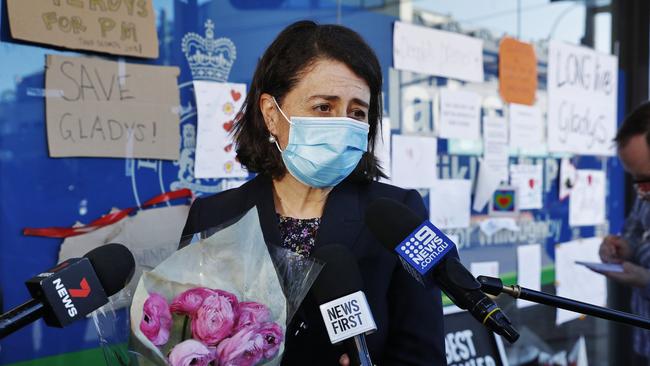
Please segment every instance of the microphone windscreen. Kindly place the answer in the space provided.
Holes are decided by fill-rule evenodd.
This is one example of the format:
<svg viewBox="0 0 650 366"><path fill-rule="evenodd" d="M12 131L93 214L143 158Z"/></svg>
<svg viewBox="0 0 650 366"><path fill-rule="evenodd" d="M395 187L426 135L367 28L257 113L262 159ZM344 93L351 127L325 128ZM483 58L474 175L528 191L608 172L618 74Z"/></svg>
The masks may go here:
<svg viewBox="0 0 650 366"><path fill-rule="evenodd" d="M324 266L317 278L312 288L313 293L318 303L322 304L333 300L362 290L363 283L359 268L355 257L347 247L337 244L333 244L320 247L315 250L313 254L314 258L323 262Z"/></svg>
<svg viewBox="0 0 650 366"><path fill-rule="evenodd" d="M133 256L129 249L121 244L111 243L96 248L88 252L84 257L89 259L98 278L107 296L111 296L123 289L130 280L135 270L135 261Z"/></svg>
<svg viewBox="0 0 650 366"><path fill-rule="evenodd" d="M373 201L369 204L366 212L365 221L371 232L381 244L391 251L418 227L425 219L420 217L412 210L407 206L397 201L386 198L380 198Z"/></svg>

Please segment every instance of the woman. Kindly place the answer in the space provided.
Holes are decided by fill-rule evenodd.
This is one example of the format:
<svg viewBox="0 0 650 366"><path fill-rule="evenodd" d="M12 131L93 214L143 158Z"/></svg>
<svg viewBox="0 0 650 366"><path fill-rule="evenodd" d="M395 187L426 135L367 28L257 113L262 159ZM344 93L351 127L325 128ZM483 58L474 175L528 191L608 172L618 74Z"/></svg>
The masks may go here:
<svg viewBox="0 0 650 366"><path fill-rule="evenodd" d="M419 193L376 182L382 173L374 155L375 140L381 118L381 69L375 54L357 33L344 27L333 25L318 25L310 21L301 21L287 27L268 48L258 64L241 116L234 127L238 159L249 171L259 173L256 177L239 188L196 200L191 209L183 235L195 233L233 220L256 206L266 243L287 247L308 257L315 247L336 243L347 245L357 258L364 282L365 290L378 330L366 337L373 363L381 365L445 365L440 290L426 291L401 267L395 256L381 247L363 223L366 206L376 198L388 197L405 203L424 218L426 211ZM350 363L343 349L330 344L317 304L309 294L288 327L283 365L332 365Z"/></svg>

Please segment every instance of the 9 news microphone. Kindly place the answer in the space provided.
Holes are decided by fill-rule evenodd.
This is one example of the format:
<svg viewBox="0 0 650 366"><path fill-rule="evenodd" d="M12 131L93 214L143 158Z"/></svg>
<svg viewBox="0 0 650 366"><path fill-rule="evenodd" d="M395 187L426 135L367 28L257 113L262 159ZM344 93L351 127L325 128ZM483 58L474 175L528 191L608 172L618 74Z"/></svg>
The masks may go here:
<svg viewBox="0 0 650 366"><path fill-rule="evenodd" d="M108 297L120 291L129 281L134 272L135 262L133 255L124 245L112 243L101 246L90 251L82 258L74 258L67 260L27 281L26 285L31 295L32 299L0 316L0 339L5 337L39 318L43 317L47 325L57 327L63 327L74 321L79 320L108 302Z"/></svg>
<svg viewBox="0 0 650 366"><path fill-rule="evenodd" d="M427 287L437 284L459 308L467 310L480 322L492 331L506 338L510 343L514 343L520 336L513 327L509 319L493 301L481 291L481 285L467 269L462 265L457 256L450 254L455 248L454 243L443 233L430 222L421 218L406 205L390 199L381 198L372 202L368 207L365 221L373 235L388 249L396 252L405 269L417 280Z"/></svg>
<svg viewBox="0 0 650 366"><path fill-rule="evenodd" d="M313 293L316 300L320 304L320 310L332 344L344 342L351 365L373 366L366 344L365 335L374 332L377 328L365 296L362 290L363 285L357 262L353 255L347 247L336 244L320 247L314 251L313 257L325 263L313 286Z"/></svg>

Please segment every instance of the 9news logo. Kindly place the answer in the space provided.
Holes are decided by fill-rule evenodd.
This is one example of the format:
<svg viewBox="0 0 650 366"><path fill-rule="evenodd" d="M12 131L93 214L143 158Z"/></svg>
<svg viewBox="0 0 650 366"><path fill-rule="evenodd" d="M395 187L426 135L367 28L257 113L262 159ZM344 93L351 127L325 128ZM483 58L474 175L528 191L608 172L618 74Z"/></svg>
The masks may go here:
<svg viewBox="0 0 650 366"><path fill-rule="evenodd" d="M395 250L399 255L421 274L425 274L439 262L449 250L450 251L454 246L453 242L443 233L431 223L427 220L397 246Z"/></svg>

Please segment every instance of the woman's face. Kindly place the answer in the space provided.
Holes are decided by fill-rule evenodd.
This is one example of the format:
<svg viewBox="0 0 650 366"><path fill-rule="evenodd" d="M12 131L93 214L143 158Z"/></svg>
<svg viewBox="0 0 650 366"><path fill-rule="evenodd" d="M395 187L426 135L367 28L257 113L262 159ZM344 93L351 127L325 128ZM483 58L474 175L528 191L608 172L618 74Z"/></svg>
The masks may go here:
<svg viewBox="0 0 650 366"><path fill-rule="evenodd" d="M348 117L368 123L368 109L370 101L370 92L369 87L365 81L354 73L344 64L338 61L327 59L320 59L303 71L301 79L291 91L285 95L279 106L288 118L294 117ZM287 146L290 126L288 122L277 109L270 94L261 94L260 106L269 130L277 139L282 149Z"/></svg>

